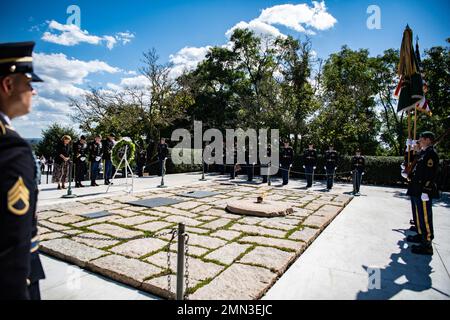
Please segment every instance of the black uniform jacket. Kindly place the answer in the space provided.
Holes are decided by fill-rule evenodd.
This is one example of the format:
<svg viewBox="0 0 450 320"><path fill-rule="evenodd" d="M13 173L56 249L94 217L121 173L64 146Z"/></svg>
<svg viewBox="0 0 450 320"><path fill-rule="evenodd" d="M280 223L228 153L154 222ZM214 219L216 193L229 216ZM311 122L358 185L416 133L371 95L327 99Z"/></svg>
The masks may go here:
<svg viewBox="0 0 450 320"><path fill-rule="evenodd" d="M92 161L96 161L96 157L100 157L99 161L102 159L103 155L103 146L101 142L100 143L96 143L94 140L89 146L89 161L94 162Z"/></svg>
<svg viewBox="0 0 450 320"><path fill-rule="evenodd" d="M284 148L286 147L281 148L280 157L280 162L282 166L287 167L291 165L293 163L294 159L294 153L293 148L289 146L290 147Z"/></svg>
<svg viewBox="0 0 450 320"><path fill-rule="evenodd" d="M327 168L337 168L338 154L335 150L330 151L329 149L325 154L325 164Z"/></svg>
<svg viewBox="0 0 450 320"><path fill-rule="evenodd" d="M418 159L415 167L412 172L411 179L408 188L407 194L411 196L420 197L422 193L428 194L429 198L438 198L438 192L437 187L435 181L438 169L439 163L439 157L432 145L425 150L418 154Z"/></svg>
<svg viewBox="0 0 450 320"><path fill-rule="evenodd" d="M28 290L29 285L45 277L44 272L38 254L39 243L37 225L36 209L37 195L36 166L30 145L23 139L9 126L4 118L0 114L0 300L6 299L11 300L26 299L30 298Z"/></svg>
<svg viewBox="0 0 450 320"><path fill-rule="evenodd" d="M158 144L157 150L158 154L158 158L159 160L163 160L168 157L169 152L168 145L164 143L165 144L160 144L162 143Z"/></svg>
<svg viewBox="0 0 450 320"><path fill-rule="evenodd" d="M114 146L114 142L108 139L104 140L103 139L102 145L103 143L103 159L106 160L111 160L112 158L112 151Z"/></svg>
<svg viewBox="0 0 450 320"><path fill-rule="evenodd" d="M304 162L305 166L316 166L317 162L317 152L315 149L309 150L311 149L306 149L303 156L304 158Z"/></svg>
<svg viewBox="0 0 450 320"><path fill-rule="evenodd" d="M352 169L352 170L356 170L355 169L362 172L365 171L365 158L362 156L357 156L355 155L352 159L351 165Z"/></svg>
<svg viewBox="0 0 450 320"><path fill-rule="evenodd" d="M88 147L86 143L82 143L79 141L77 141L74 145L73 150L74 148L74 160L78 162L83 162L87 159L82 160L83 158L87 158L88 154Z"/></svg>

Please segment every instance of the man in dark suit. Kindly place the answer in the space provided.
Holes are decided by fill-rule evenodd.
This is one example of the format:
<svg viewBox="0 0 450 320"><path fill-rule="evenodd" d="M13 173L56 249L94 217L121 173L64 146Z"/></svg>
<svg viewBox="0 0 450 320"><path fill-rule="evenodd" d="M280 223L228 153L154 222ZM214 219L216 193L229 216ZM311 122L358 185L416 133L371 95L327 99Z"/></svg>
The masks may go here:
<svg viewBox="0 0 450 320"><path fill-rule="evenodd" d="M37 169L35 160L31 147L12 127L11 120L27 114L31 111L32 97L36 93L31 85L32 82L43 82L33 71L32 54L34 42L14 43L0 44L0 300L40 300L39 280L46 278L38 254L39 245L36 210L38 190L37 185Z"/></svg>

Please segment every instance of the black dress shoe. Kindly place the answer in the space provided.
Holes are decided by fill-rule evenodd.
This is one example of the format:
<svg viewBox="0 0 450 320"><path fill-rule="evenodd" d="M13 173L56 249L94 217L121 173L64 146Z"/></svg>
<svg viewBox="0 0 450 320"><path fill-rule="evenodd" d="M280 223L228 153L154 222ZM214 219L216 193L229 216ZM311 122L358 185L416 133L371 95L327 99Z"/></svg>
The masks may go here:
<svg viewBox="0 0 450 320"><path fill-rule="evenodd" d="M418 232L418 231L417 227L413 226L412 226L408 229L413 232Z"/></svg>
<svg viewBox="0 0 450 320"><path fill-rule="evenodd" d="M410 236L412 235L408 236L407 237L407 242L414 243L421 243L422 241L422 236L417 234L418 235Z"/></svg>
<svg viewBox="0 0 450 320"><path fill-rule="evenodd" d="M412 253L422 255L433 255L433 249L431 245L428 245L422 244L420 245L416 245L412 246Z"/></svg>

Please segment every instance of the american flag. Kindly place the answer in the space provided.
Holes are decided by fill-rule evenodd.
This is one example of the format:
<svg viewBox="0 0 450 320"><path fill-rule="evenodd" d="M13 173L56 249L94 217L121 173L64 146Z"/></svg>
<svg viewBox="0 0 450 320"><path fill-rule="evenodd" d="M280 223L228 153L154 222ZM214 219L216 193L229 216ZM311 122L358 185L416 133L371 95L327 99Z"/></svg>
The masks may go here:
<svg viewBox="0 0 450 320"><path fill-rule="evenodd" d="M415 52L420 71L423 81L423 95L422 99L418 102L416 104L416 109L421 112L423 112L430 116L432 115L432 112L430 107L426 98L426 94L428 91L428 84L425 78L425 74L424 73L420 55L419 43L419 39L417 37L416 40L416 48Z"/></svg>

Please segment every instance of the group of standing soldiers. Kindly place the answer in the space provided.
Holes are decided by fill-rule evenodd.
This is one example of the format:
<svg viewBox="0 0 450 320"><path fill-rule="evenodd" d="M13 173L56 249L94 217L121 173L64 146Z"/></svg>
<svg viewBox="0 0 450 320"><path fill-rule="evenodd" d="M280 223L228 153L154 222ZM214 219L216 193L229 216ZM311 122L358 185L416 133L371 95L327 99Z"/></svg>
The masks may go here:
<svg viewBox="0 0 450 320"><path fill-rule="evenodd" d="M257 162L251 162L249 156L252 150L248 148L245 149L245 165L238 163L237 158L238 150L235 142L233 154L229 156L234 159L234 163L230 167L230 178L235 180L236 173L244 167L248 177L248 181L252 181L254 176L254 169L258 163L262 169L272 168L272 164L264 164ZM295 153L293 149L290 145L289 141L284 141L279 154L280 168L283 186L288 185L289 181L289 176L293 165ZM302 159L307 183L306 188L312 188L315 171L317 169L318 153L314 146L311 142L304 151ZM353 187L353 195L359 195L360 187L365 170L365 158L361 155L361 151L358 149L352 159L351 164ZM338 153L331 144L324 154L325 164L324 168L326 173L327 187L327 191L333 188L336 171L338 164ZM220 165L222 175L228 171L226 161L227 156L231 151L227 149L224 142L223 157L223 164ZM267 183L270 175L270 169L268 174L262 174L263 179L263 183ZM271 147L269 144L266 156L271 157ZM204 171L208 172L208 165L204 161ZM209 147L206 145L205 150Z"/></svg>
<svg viewBox="0 0 450 320"><path fill-rule="evenodd" d="M112 176L113 167L112 162L112 150L115 144L115 138L114 134L111 134L103 141L101 135L97 135L91 143L88 143L85 136L81 136L79 140L74 143L73 148L73 155L75 167L75 179L76 187L81 188L85 186L81 183L83 182L87 171L88 160L90 164L90 174L91 186L98 186L96 180L100 171L100 165L104 160L104 181L106 186L112 184L110 180Z"/></svg>
<svg viewBox="0 0 450 320"><path fill-rule="evenodd" d="M318 157L318 153L311 142L304 151L303 156L303 166L305 173L307 183L306 188L311 188L313 184L314 175L317 168ZM351 162L352 170L353 190L353 194L359 195L360 187L365 170L365 158L361 155L361 151L358 149L353 157ZM331 190L334 184L334 180L338 163L338 154L333 145L330 145L328 150L324 154L325 165L324 167L326 174L327 186L327 190ZM289 142L286 141L280 153L280 161L283 180L283 185L287 185L289 181L289 174L293 164L294 156L293 148L289 146Z"/></svg>

